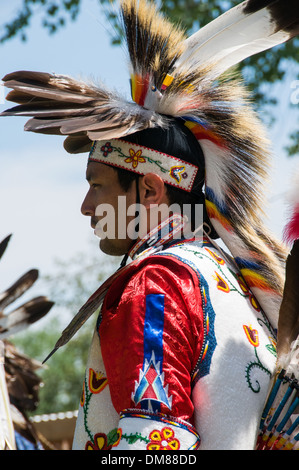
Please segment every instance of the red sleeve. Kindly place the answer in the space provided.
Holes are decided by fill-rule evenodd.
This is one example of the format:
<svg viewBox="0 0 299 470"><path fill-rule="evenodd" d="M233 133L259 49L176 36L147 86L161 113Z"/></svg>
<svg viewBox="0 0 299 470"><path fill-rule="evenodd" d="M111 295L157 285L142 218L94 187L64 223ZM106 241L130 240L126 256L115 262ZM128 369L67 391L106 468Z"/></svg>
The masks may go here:
<svg viewBox="0 0 299 470"><path fill-rule="evenodd" d="M149 259L124 284L120 278L109 290L104 302L102 312L102 321L99 328L101 347L113 404L118 413L126 409L133 408L162 413L192 422L193 406L191 399L191 374L200 355L203 341L203 316L201 296L197 277L194 272L181 262L167 258L158 257Z"/></svg>

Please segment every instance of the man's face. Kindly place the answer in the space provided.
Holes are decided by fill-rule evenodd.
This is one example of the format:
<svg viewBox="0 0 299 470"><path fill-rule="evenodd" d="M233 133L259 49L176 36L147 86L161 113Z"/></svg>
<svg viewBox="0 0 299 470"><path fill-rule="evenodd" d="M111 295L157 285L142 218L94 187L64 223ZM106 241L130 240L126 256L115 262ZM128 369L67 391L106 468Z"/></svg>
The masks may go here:
<svg viewBox="0 0 299 470"><path fill-rule="evenodd" d="M127 235L125 230L130 220L126 213L119 213L119 196L121 196L123 201L125 196L126 207L128 207L136 202L136 187L133 183L127 193L122 188L119 182L117 173L113 167L97 162L89 162L87 167L86 178L89 184L89 189L83 202L81 208L82 214L91 217L91 226L95 228L102 224L106 225L106 236L100 240L100 249L105 253L111 255L119 256L127 253L132 244L132 240ZM107 212L102 209L109 209L109 218L110 230L107 231ZM114 230L111 231L111 228L114 223ZM118 233L122 233L121 238Z"/></svg>

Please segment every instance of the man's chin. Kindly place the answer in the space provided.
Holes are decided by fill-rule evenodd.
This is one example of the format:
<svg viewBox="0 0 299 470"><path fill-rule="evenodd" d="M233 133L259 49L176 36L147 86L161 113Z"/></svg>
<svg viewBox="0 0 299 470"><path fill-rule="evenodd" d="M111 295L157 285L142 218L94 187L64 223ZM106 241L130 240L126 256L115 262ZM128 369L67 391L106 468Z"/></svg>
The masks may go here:
<svg viewBox="0 0 299 470"><path fill-rule="evenodd" d="M110 240L106 238L103 239L100 239L99 246L100 250L104 253L111 256L121 256L126 254L128 250L128 248L116 245L116 240Z"/></svg>

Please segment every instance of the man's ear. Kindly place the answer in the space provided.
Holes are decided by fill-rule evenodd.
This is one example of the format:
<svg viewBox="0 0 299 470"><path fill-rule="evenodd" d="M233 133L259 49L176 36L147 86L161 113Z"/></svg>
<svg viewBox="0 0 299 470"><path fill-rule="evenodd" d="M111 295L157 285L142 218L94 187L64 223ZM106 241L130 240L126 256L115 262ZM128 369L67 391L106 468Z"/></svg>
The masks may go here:
<svg viewBox="0 0 299 470"><path fill-rule="evenodd" d="M161 177L158 175L153 173L149 173L140 178L139 179L139 185L140 203L148 208L152 205L157 205L168 202L168 200L166 192L167 192L165 184Z"/></svg>

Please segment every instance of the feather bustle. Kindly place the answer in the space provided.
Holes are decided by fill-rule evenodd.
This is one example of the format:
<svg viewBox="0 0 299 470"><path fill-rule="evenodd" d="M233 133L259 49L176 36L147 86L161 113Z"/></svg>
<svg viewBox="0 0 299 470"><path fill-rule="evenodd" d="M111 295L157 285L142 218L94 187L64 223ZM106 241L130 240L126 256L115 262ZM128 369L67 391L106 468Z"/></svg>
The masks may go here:
<svg viewBox="0 0 299 470"><path fill-rule="evenodd" d="M38 277L38 270L32 269L26 273L22 276L12 285L5 291L0 294L0 311L4 310L5 308L21 296L35 283Z"/></svg>
<svg viewBox="0 0 299 470"><path fill-rule="evenodd" d="M280 354L285 354L289 349L292 342L299 337L299 273L298 267L299 265L299 240L296 240L288 257L286 263L286 277L282 301L280 309L278 342L278 349Z"/></svg>
<svg viewBox="0 0 299 470"><path fill-rule="evenodd" d="M4 254L6 250L12 235L11 234L6 237L6 238L1 241L0 246L0 260Z"/></svg>

